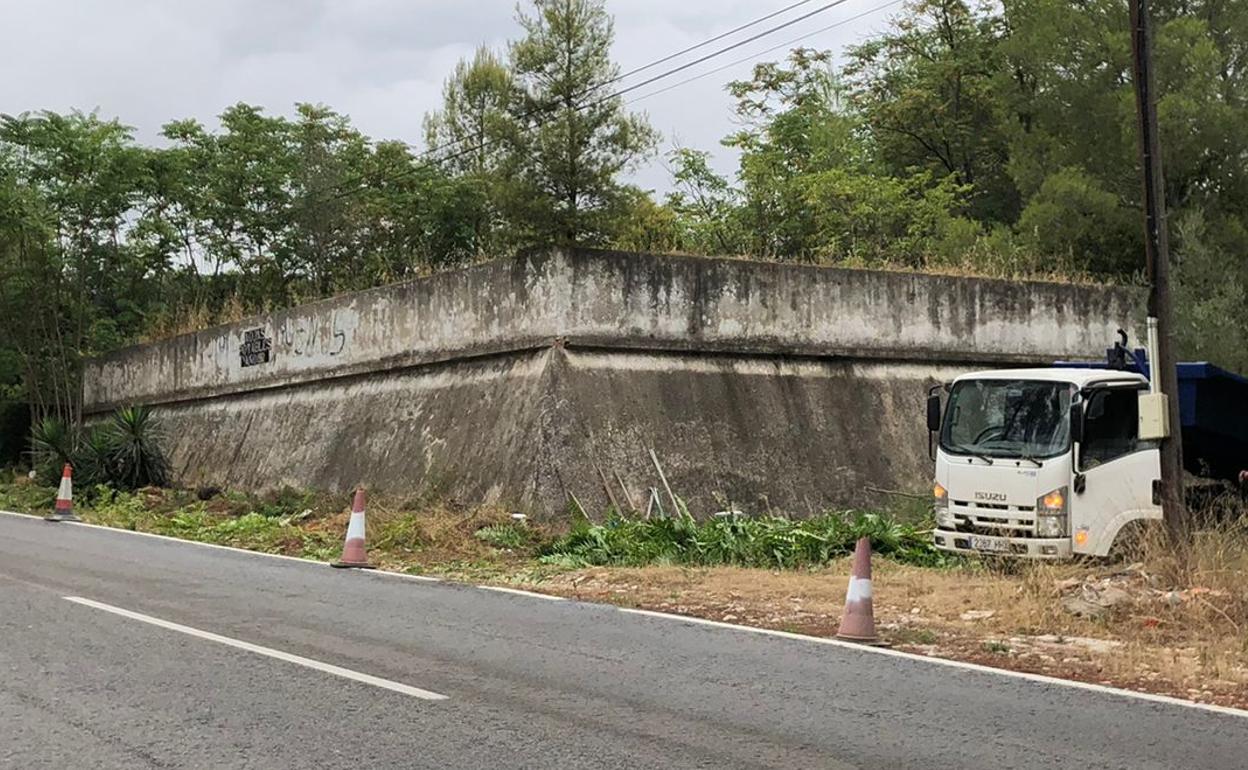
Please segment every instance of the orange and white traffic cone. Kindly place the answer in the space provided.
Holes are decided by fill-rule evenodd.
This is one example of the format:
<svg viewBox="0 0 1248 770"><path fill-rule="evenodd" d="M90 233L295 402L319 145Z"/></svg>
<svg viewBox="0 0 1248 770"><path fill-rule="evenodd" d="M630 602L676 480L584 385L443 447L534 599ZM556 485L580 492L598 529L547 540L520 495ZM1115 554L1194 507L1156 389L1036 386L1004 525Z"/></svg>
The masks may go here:
<svg viewBox="0 0 1248 770"><path fill-rule="evenodd" d="M349 522L342 556L339 561L331 563L331 566L341 568L356 568L371 569L372 565L368 563L365 541L366 528L365 523L365 493L363 488L357 488L354 496L351 516Z"/></svg>
<svg viewBox="0 0 1248 770"><path fill-rule="evenodd" d="M863 537L857 541L847 593L845 606L837 635L839 639L877 645L879 641L876 635L873 612L871 570L871 548L869 538Z"/></svg>
<svg viewBox="0 0 1248 770"><path fill-rule="evenodd" d="M66 464L63 469L63 473L57 495L53 512L45 517L45 521L58 522L68 521L77 522L82 520L74 514L72 503L72 465Z"/></svg>

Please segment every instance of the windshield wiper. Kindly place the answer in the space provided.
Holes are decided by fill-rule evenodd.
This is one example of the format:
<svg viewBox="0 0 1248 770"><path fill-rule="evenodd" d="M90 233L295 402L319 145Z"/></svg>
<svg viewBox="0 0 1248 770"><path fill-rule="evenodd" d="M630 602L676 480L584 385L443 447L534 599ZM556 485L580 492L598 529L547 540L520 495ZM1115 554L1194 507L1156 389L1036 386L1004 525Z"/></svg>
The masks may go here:
<svg viewBox="0 0 1248 770"><path fill-rule="evenodd" d="M967 447L957 445L949 446L948 450L958 454L962 454L973 457L980 460L989 465L993 465L994 461L986 455L974 451Z"/></svg>
<svg viewBox="0 0 1248 770"><path fill-rule="evenodd" d="M1018 459L1024 461L1030 462L1037 468L1043 467L1043 463L1031 456L1027 454L1021 454Z"/></svg>

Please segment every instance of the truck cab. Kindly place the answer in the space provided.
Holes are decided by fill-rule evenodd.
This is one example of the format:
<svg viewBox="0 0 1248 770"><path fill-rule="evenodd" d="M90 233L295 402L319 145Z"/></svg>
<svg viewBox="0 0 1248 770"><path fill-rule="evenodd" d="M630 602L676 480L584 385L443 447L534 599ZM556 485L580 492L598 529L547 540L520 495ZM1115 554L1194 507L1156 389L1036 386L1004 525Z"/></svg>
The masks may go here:
<svg viewBox="0 0 1248 770"><path fill-rule="evenodd" d="M929 399L928 424L934 435L935 474L933 488L936 522L935 547L954 552L1063 560L1077 554L1105 556L1130 523L1161 518L1162 513L1156 493L1160 472L1158 442L1139 439L1139 397L1150 385L1142 374L1106 369L1068 369L1055 367L981 372L963 375L950 383L943 410L936 392Z"/></svg>

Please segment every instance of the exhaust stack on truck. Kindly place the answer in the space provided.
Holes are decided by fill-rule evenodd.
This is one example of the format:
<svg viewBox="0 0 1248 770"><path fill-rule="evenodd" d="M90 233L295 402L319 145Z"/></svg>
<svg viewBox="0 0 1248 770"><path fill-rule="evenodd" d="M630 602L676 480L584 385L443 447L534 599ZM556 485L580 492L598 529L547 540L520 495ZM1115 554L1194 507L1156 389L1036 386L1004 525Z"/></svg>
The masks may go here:
<svg viewBox="0 0 1248 770"><path fill-rule="evenodd" d="M1149 368L1144 350L1132 352L1117 344L1102 363L1059 363L1047 368L986 371L964 375L930 393L927 408L928 429L933 434L935 529L933 536L937 548L964 553L1059 559L1079 554L1105 556L1119 539L1162 516L1159 495L1160 459L1156 437L1167 427L1158 424L1157 397L1150 393ZM1186 470L1198 476L1234 484L1248 462L1248 380L1205 362L1178 364L1180 406Z"/></svg>

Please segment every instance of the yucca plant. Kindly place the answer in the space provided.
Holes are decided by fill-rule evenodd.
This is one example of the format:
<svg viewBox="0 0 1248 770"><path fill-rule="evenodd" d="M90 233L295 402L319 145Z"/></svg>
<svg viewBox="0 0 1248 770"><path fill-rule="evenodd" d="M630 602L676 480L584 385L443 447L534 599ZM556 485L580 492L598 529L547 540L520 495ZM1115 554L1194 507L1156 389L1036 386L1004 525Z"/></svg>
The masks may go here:
<svg viewBox="0 0 1248 770"><path fill-rule="evenodd" d="M168 483L170 472L169 462L161 445L163 438L158 421L147 406L134 406L117 409L103 429L103 440L107 445L107 468L110 479L116 486L128 489L136 489L147 486L163 486Z"/></svg>
<svg viewBox="0 0 1248 770"><path fill-rule="evenodd" d="M113 444L112 437L105 426L99 426L81 433L74 451L71 464L74 470L74 478L79 485L89 486L99 484L110 484L115 478L113 463Z"/></svg>
<svg viewBox="0 0 1248 770"><path fill-rule="evenodd" d="M75 433L67 423L59 418L49 416L38 420L31 429L31 441L35 454L35 463L42 468L54 468L59 475L60 466L72 462L77 442Z"/></svg>

